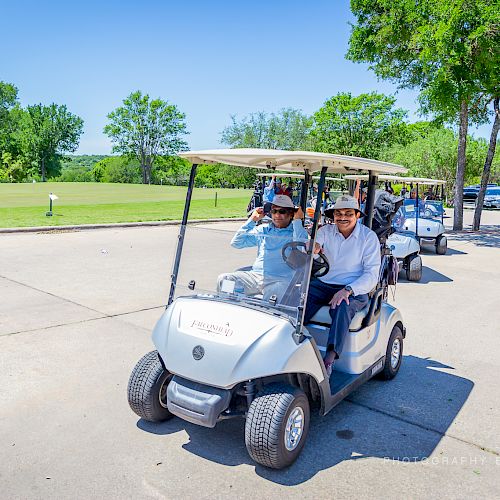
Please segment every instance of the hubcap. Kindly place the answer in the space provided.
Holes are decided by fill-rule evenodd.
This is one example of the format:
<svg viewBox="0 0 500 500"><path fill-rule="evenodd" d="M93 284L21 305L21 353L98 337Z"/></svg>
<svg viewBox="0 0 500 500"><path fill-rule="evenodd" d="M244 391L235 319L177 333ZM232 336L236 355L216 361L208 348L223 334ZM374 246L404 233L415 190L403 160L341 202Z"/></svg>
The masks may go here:
<svg viewBox="0 0 500 500"><path fill-rule="evenodd" d="M167 392L168 384L170 380L170 377L165 377L165 380L163 381L159 391L159 401L160 405L164 408L167 408Z"/></svg>
<svg viewBox="0 0 500 500"><path fill-rule="evenodd" d="M288 451L293 451L298 445L302 436L304 427L304 413L301 407L295 407L290 414L287 421L286 425L284 438L285 446Z"/></svg>
<svg viewBox="0 0 500 500"><path fill-rule="evenodd" d="M394 370L396 368L399 362L401 350L400 338L395 338L397 339L394 339L391 351L391 366Z"/></svg>

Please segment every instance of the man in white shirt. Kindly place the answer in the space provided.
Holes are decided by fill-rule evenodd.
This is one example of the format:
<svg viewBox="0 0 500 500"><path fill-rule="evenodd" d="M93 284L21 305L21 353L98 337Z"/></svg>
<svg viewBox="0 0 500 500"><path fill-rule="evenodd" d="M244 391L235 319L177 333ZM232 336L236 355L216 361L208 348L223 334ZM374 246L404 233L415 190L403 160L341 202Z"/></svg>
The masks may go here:
<svg viewBox="0 0 500 500"><path fill-rule="evenodd" d="M311 280L306 307L304 324L308 322L322 306L329 305L332 320L324 362L329 376L331 374L333 362L341 354L345 338L349 330L349 325L354 315L366 306L369 300L368 293L377 285L381 261L380 245L376 234L364 225L357 223L360 216L365 216L359 209L358 201L352 196L342 195L337 200L330 215L325 212L328 217L333 216L334 224L325 225L319 229L316 238L314 253L324 252L329 262L331 268L325 276Z"/></svg>

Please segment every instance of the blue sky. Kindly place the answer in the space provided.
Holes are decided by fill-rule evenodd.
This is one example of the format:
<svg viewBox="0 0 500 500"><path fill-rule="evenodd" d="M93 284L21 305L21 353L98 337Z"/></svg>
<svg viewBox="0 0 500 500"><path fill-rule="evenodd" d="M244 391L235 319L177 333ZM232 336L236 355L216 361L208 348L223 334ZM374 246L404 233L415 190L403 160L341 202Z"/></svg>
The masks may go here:
<svg viewBox="0 0 500 500"><path fill-rule="evenodd" d="M239 119L255 111L276 112L285 107L297 108L309 114L317 110L327 98L343 90L356 94L373 91L394 94L397 89L393 84L378 81L366 65L352 63L344 59L349 38L351 17L348 0L313 1L276 0L244 2L216 0L208 1L90 1L82 2L0 0L0 79L18 86L21 104L50 103L66 104L70 111L82 117L85 123L78 154L110 154L111 144L102 131L107 122L106 115L121 104L123 99L134 90L174 102L185 115L190 134L187 138L190 148L197 149L220 147L220 133L234 113ZM418 119L415 91L398 91L397 105L410 111L410 122ZM489 137L489 124L477 130L474 135Z"/></svg>

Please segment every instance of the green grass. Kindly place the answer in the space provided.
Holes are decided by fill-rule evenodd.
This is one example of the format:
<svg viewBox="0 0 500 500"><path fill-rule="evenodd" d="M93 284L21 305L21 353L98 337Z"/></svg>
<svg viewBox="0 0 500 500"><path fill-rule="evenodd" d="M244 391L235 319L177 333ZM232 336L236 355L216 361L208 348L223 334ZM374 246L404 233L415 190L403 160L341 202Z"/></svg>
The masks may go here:
<svg viewBox="0 0 500 500"><path fill-rule="evenodd" d="M175 186L149 186L129 184L85 183L47 183L25 184L0 184L0 227L58 226L65 225L170 220L182 219L183 210L187 188ZM251 190L235 189L207 189L195 188L193 195L189 219L199 219L221 217L241 217L246 215L246 207L251 196ZM49 205L48 196L51 191L60 198L54 202L52 218L45 215ZM215 195L217 191L218 202L215 208Z"/></svg>

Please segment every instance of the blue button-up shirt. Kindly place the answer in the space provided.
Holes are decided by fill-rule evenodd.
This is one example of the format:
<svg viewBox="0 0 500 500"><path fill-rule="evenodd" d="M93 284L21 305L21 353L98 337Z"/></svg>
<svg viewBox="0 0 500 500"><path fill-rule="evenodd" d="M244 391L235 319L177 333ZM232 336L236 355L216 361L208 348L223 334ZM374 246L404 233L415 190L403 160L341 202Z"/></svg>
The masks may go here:
<svg viewBox="0 0 500 500"><path fill-rule="evenodd" d="M308 234L300 220L295 219L285 228L276 228L273 223L258 225L250 219L237 231L230 244L235 248L243 248L257 246L258 250L257 257L253 265L252 270L267 277L285 278L288 279L292 278L293 271L284 261L281 253L283 246L292 241L308 241Z"/></svg>

